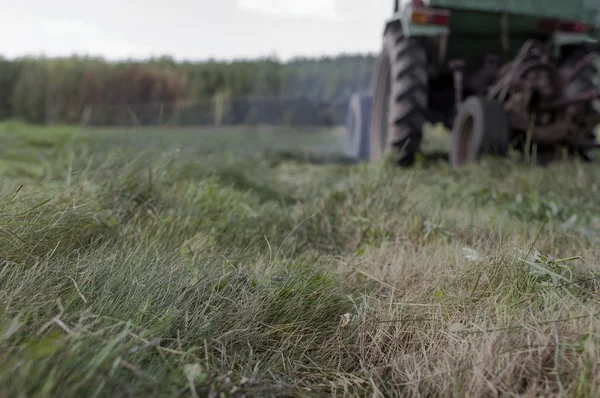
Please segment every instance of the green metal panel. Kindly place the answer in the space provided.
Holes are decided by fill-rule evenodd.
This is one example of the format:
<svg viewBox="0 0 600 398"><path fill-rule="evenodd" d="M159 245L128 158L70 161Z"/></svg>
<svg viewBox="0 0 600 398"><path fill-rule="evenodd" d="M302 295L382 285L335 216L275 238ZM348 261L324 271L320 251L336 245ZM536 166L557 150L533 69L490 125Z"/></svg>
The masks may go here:
<svg viewBox="0 0 600 398"><path fill-rule="evenodd" d="M525 15L538 17L559 18L568 19L590 23L595 23L600 22L599 18L600 1L596 0L430 0L426 3L431 7L437 7L451 9L502 13L506 12L513 15Z"/></svg>
<svg viewBox="0 0 600 398"><path fill-rule="evenodd" d="M403 23L402 26L405 35L410 36L427 36L431 37L434 36L447 35L451 32L447 27L431 25L424 25L408 23Z"/></svg>
<svg viewBox="0 0 600 398"><path fill-rule="evenodd" d="M595 5L589 4L587 0L556 0L552 1L548 0L507 0L507 11L512 14L560 18L565 19L590 23L596 23L596 19L593 10L597 10L600 6L597 2Z"/></svg>
<svg viewBox="0 0 600 398"><path fill-rule="evenodd" d="M393 19L402 21L402 27L406 35L419 36L449 36L441 62L454 58L466 59L468 63L478 63L482 55L490 51L498 53L503 61L508 61L514 57L516 52L527 39L551 40L557 50L562 44L590 41L590 35L560 33L552 34L541 30L540 23L542 18L555 18L566 19L593 24L600 19L600 0L430 0L427 6L447 9L451 11L450 24L449 28L437 26L426 26L410 23L404 7L395 15Z"/></svg>
<svg viewBox="0 0 600 398"><path fill-rule="evenodd" d="M506 0L431 0L425 2L427 6L451 9L466 9L475 11L496 12L503 12L506 8Z"/></svg>

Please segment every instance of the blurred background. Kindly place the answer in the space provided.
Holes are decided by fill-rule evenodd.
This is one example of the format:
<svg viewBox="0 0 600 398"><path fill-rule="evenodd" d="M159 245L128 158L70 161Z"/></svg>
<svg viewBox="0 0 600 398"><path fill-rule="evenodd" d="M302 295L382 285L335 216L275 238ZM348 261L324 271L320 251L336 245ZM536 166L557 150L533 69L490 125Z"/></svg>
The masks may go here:
<svg viewBox="0 0 600 398"><path fill-rule="evenodd" d="M108 0L93 7L73 0L14 2L2 0L1 37L17 39L3 41L0 62L0 118L47 125L80 123L89 127L130 126L232 126L282 125L304 127L332 127L344 124L349 97L352 93L369 88L376 53L380 45L383 22L391 12L391 1L329 0L244 0L147 2L139 0L125 1Z"/></svg>

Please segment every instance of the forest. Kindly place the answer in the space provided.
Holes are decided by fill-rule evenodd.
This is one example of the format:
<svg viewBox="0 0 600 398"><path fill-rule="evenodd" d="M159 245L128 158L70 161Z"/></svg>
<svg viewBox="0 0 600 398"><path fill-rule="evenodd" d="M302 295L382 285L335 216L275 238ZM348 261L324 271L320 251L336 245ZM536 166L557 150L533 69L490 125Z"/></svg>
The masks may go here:
<svg viewBox="0 0 600 398"><path fill-rule="evenodd" d="M138 61L109 62L103 59L77 56L62 58L29 57L11 60L0 58L0 119L17 119L34 124L69 124L80 123L84 110L88 109L89 122L98 125L118 125L130 123L131 115L141 124L203 125L208 124L249 124L253 123L327 125L343 123L348 99L353 92L368 89L375 60L373 55L346 55L334 57L300 58L283 63L273 58L231 61L179 62L167 57Z"/></svg>

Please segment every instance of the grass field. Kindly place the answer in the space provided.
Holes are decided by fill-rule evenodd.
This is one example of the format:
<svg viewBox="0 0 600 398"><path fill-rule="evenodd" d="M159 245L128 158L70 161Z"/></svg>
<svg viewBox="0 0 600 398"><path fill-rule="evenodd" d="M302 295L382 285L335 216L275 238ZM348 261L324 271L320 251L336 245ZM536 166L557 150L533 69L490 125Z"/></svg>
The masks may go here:
<svg viewBox="0 0 600 398"><path fill-rule="evenodd" d="M599 300L600 174L597 165L561 163L543 169L493 158L455 172L444 161L422 160L413 170L399 170L386 163L352 164L337 154L344 146L337 132L282 132L264 129L244 131L77 130L69 127L39 128L7 123L0 125L0 195L0 397L248 396L469 397L545 396L594 397L600 390Z"/></svg>

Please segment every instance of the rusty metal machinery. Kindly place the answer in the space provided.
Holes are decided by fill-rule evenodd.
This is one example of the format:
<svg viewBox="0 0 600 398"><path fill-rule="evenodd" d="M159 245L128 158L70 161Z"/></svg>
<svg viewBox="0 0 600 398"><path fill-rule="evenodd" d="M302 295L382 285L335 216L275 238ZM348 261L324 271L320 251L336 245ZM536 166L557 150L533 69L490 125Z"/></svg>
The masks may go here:
<svg viewBox="0 0 600 398"><path fill-rule="evenodd" d="M594 67L591 63L596 53L590 53L574 65L560 64L552 57L551 48L536 40L527 40L511 63L500 66L493 54L486 55L483 68L465 78L464 72L465 64L462 60L453 60L450 64L454 74L454 90L458 107L458 115L454 122L452 163L456 166L469 162L486 152L485 148L473 143L475 136L481 142L488 140L498 140L498 135L507 135L507 142L518 142L516 146L523 151L530 150L522 145L528 141L547 157L561 154L561 148L566 148L569 153L581 155L584 159L589 160L588 151L599 148L593 133L594 129L600 122L600 113L593 108L594 101L600 98L600 91L593 87L581 87L574 83L582 71ZM472 109L468 115L461 116L460 110L464 102L460 94L464 92L469 92L476 96L501 104L507 121L500 121L497 111L492 117L491 111ZM478 125L471 123L471 119L488 119L494 117L494 122L487 122L485 131L470 131ZM505 122L508 129L494 127L503 126ZM508 147L499 152L505 153Z"/></svg>
<svg viewBox="0 0 600 398"><path fill-rule="evenodd" d="M598 144L586 139L586 135L600 122L600 115L592 109L592 101L600 97L600 92L594 89L579 93L568 93L568 88L577 74L591 60L590 56L584 58L573 68L566 66L559 67L552 59L549 51L539 42L530 39L522 48L515 60L500 70L498 83L491 87L487 97L502 102L509 118L512 135L522 133L530 134L531 140L541 146L563 145L575 149L588 149L597 148Z"/></svg>

